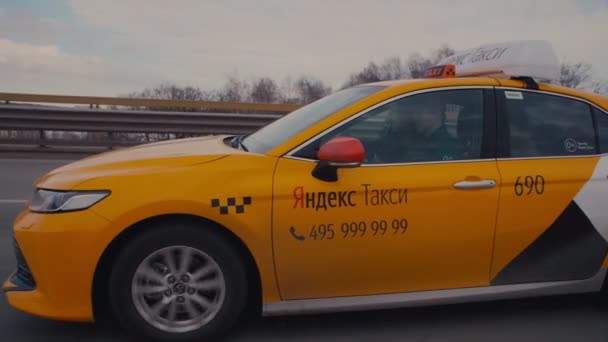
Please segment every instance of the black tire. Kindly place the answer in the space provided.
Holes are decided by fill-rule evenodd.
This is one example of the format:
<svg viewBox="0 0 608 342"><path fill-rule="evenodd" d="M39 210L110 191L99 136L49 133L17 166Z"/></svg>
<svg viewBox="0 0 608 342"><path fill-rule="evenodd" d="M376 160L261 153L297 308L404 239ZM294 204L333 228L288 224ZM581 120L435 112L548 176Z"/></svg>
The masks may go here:
<svg viewBox="0 0 608 342"><path fill-rule="evenodd" d="M188 341L193 340L202 341L226 335L227 331L237 323L246 306L247 294L247 283L246 272L244 264L233 247L221 232L192 224L179 222L167 222L146 228L143 232L128 243L119 254L112 268L109 281L109 296L113 314L128 333L134 337L147 341L153 340L160 341ZM225 296L221 308L214 318L206 324L196 330L182 333L168 332L157 328L147 322L139 313L136 308L131 295L131 286L132 280L139 265L150 255L156 251L163 248L177 245L186 246L198 249L208 255L219 265L225 281Z"/></svg>

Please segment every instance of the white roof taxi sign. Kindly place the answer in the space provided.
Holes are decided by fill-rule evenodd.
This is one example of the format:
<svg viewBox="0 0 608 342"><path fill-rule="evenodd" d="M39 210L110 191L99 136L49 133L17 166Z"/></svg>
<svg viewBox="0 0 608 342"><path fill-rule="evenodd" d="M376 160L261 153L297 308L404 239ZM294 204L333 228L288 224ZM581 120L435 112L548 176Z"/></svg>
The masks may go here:
<svg viewBox="0 0 608 342"><path fill-rule="evenodd" d="M486 44L479 47L458 52L454 55L441 60L437 65L454 65L456 77L479 76L512 77L530 77L538 82L553 83L558 82L560 78L560 64L551 44L547 41L537 40L524 40L493 44Z"/></svg>

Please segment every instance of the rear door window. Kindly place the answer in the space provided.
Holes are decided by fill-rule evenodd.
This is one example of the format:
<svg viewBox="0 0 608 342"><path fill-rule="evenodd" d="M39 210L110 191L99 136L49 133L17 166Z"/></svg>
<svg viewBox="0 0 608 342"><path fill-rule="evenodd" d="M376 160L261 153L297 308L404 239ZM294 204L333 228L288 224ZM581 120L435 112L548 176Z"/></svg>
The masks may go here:
<svg viewBox="0 0 608 342"><path fill-rule="evenodd" d="M594 126L590 106L584 102L564 97L546 94L521 91L501 90L498 96L503 98L498 102L503 104L502 110L508 122L506 135L508 156L512 158L566 156L591 155L597 153Z"/></svg>

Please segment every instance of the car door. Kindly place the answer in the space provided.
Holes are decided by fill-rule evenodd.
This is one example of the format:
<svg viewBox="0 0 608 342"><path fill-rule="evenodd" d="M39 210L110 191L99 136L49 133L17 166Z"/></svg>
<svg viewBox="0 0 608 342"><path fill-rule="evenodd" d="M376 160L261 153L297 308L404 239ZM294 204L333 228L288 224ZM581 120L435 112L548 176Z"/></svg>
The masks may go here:
<svg viewBox="0 0 608 342"><path fill-rule="evenodd" d="M276 273L283 300L381 294L488 285L499 193L500 179L493 153L495 123L491 90L467 89L435 90L404 96L374 107L314 138L279 161L275 173L273 189L273 239ZM362 166L337 169L337 181L324 181L311 174L318 162L316 153L321 145L338 136L356 137L362 142L367 154Z"/></svg>
<svg viewBox="0 0 608 342"><path fill-rule="evenodd" d="M602 193L607 190L608 167L606 161L600 162L591 105L579 99L545 92L517 89L497 89L499 121L500 157L498 167L503 178L496 234L496 242L492 268L492 284L499 285L587 279L599 271L607 251L607 244L600 232L606 230L605 208Z"/></svg>

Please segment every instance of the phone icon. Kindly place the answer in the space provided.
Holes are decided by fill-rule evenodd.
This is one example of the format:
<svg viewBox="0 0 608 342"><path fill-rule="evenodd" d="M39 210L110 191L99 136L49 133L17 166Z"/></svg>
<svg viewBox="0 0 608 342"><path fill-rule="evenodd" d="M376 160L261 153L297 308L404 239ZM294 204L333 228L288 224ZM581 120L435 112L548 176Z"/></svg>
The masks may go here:
<svg viewBox="0 0 608 342"><path fill-rule="evenodd" d="M291 226L289 230L292 236L296 239L300 241L306 240L305 239L305 237L297 234L295 228L296 227Z"/></svg>

